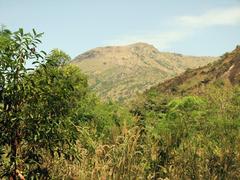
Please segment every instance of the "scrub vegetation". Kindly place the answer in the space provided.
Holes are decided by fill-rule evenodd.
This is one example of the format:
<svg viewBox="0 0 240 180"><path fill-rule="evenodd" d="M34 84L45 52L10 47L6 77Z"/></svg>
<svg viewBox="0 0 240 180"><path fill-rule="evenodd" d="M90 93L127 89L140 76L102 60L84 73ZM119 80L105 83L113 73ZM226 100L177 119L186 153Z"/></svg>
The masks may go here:
<svg viewBox="0 0 240 180"><path fill-rule="evenodd" d="M5 29L0 32L0 179L129 179L240 179L240 90L237 70L240 54L239 48L223 57L217 62L195 70L187 70L184 74L149 89L127 104L120 104L110 101L102 102L88 86L87 76L76 66L70 63L70 57L64 52L58 49L54 49L48 54L38 49L42 33L38 33L34 30L29 33L25 33L22 28L15 32ZM34 68L27 68L26 63L34 63ZM211 79L202 81L207 77Z"/></svg>

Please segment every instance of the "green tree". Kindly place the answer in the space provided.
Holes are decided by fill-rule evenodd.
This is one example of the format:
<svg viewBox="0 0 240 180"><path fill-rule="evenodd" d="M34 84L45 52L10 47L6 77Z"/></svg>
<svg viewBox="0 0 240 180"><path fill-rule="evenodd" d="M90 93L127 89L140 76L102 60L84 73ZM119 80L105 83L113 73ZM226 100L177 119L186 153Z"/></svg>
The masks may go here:
<svg viewBox="0 0 240 180"><path fill-rule="evenodd" d="M31 85L35 87L27 92L28 96L25 100L26 102L23 107L23 112L22 114L25 120L25 128L23 130L27 144L24 149L24 153L22 154L22 158L25 164L32 163L32 167L28 170L30 175L34 175L37 170L43 169L45 151L50 152L48 158L54 158L56 155L61 156L63 155L65 159L70 160L77 158L77 152L76 145L79 133L79 127L80 120L75 117L78 117L77 112L86 101L88 94L87 78L80 72L79 68L69 65L58 67L53 66L41 67L35 72L29 75L29 78L33 84ZM35 159L30 158L35 156Z"/></svg>
<svg viewBox="0 0 240 180"><path fill-rule="evenodd" d="M2 147L4 154L4 165L0 173L1 177L6 176L16 179L19 171L23 171L24 175L28 174L28 177L37 176L42 173L46 176L48 171L43 169L44 157L48 157L48 151L54 157L56 154L61 155L68 159L73 159L76 154L75 144L78 138L78 126L79 122L74 118L76 109L80 106L88 91L86 77L82 75L78 68L70 66L63 66L62 59L68 60L68 56L60 51L54 51L47 57L47 61L44 65L44 60L45 52L37 52L37 44L41 43L40 38L43 33L37 34L34 29L32 33L24 33L23 29L20 29L16 32L8 34L8 37L4 35L8 39L8 43L0 48L1 103L0 110L0 147ZM38 65L35 70L26 68L27 61L32 61ZM60 62L62 63L53 65L51 62Z"/></svg>
<svg viewBox="0 0 240 180"><path fill-rule="evenodd" d="M47 57L48 61L47 64L49 64L53 66L60 66L65 65L71 60L70 56L61 50L59 49L53 49Z"/></svg>
<svg viewBox="0 0 240 180"><path fill-rule="evenodd" d="M36 61L40 61L43 52L41 53L36 52L36 45L41 41L37 38L41 37L42 33L38 34L33 29L33 33L24 33L23 29L19 29L19 31L12 33L9 31L2 31L1 35L0 62L1 96L1 100L2 106L0 110L1 111L0 126L1 139L0 142L1 146L9 146L10 151L9 154L9 167L8 171L16 180L19 158L18 160L19 147L21 140L22 133L20 128L23 120L20 115L21 107L24 102L25 97L27 96L25 92L28 87L24 86L23 81L29 70L26 68L25 63L31 59L35 59Z"/></svg>
<svg viewBox="0 0 240 180"><path fill-rule="evenodd" d="M179 144L182 138L187 138L190 136L194 135L197 131L199 127L204 126L206 115L206 102L202 99L196 96L187 96L179 99L175 99L170 102L168 106L169 109L166 115L167 127L172 131L174 139L175 137L176 139L176 144Z"/></svg>

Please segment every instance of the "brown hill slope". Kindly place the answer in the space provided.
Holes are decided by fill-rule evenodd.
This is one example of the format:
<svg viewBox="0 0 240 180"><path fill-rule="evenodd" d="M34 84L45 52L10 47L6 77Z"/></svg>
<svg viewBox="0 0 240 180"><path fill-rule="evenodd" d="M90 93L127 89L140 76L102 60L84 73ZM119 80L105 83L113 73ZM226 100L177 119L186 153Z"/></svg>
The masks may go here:
<svg viewBox="0 0 240 180"><path fill-rule="evenodd" d="M142 92L150 87L179 74L186 70L188 68L195 68L209 63L217 59L216 57L204 57L184 56L180 54L164 52L159 52L154 46L144 43L138 43L125 46L112 46L95 48L80 55L75 58L72 63L80 67L89 77L89 83L91 88L104 99L123 100L131 97L138 92Z"/></svg>
<svg viewBox="0 0 240 180"><path fill-rule="evenodd" d="M225 53L219 60L212 63L208 65L192 70L188 70L182 74L178 76L164 82L156 86L151 88L151 90L156 90L160 92L178 94L178 93L183 94L190 92L195 92L199 91L203 87L213 84L231 86L236 84L240 84L240 46L237 46L236 49L229 53Z"/></svg>

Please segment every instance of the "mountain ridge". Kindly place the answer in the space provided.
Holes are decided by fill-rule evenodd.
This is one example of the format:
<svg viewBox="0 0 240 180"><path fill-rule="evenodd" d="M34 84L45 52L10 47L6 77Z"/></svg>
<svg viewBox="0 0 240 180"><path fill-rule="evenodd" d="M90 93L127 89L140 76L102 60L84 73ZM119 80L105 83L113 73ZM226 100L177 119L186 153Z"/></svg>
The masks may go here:
<svg viewBox="0 0 240 180"><path fill-rule="evenodd" d="M184 72L180 75L166 81L155 86L151 87L149 91L155 90L161 93L184 94L191 92L197 92L203 87L213 84L223 86L233 86L236 84L240 84L240 47L238 44L235 49L222 55L220 59L208 65Z"/></svg>
<svg viewBox="0 0 240 180"><path fill-rule="evenodd" d="M202 57L188 56L176 53L165 52L161 52L152 45L145 43L140 42L136 43L123 46L113 46L97 47L79 55L70 62L80 67L84 73L86 73L89 77L89 83L91 88L104 99L122 100L130 98L139 92L142 92L150 87L179 74L189 68L193 68L204 65L217 59L217 57L210 57L206 56Z"/></svg>

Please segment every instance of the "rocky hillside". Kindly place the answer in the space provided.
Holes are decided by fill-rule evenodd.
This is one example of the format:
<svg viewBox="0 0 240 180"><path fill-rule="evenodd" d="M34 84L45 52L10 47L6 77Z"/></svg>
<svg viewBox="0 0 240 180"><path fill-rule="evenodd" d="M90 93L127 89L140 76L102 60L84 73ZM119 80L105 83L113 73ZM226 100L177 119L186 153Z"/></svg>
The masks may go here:
<svg viewBox="0 0 240 180"><path fill-rule="evenodd" d="M180 54L164 52L159 52L154 46L144 43L138 43L125 46L111 46L95 48L77 56L72 62L74 64L80 67L84 73L86 73L89 77L89 83L91 88L104 99L111 99L120 101L134 96L137 92L141 92L155 85L179 74L189 68L194 68L205 65L216 60L216 57L203 57L185 56Z"/></svg>
<svg viewBox="0 0 240 180"><path fill-rule="evenodd" d="M191 92L197 93L202 91L201 90L205 87L209 85L214 84L218 86L231 86L236 84L240 84L240 46L237 46L236 49L229 53L224 53L219 60L214 62L210 64L196 69L188 70L179 76L166 81L156 86L151 88L152 90L156 90L160 92L178 94L185 94Z"/></svg>

